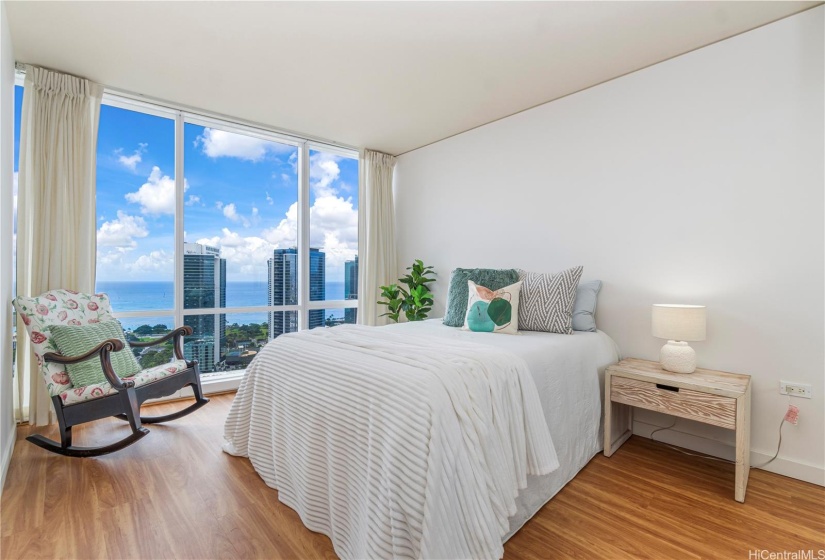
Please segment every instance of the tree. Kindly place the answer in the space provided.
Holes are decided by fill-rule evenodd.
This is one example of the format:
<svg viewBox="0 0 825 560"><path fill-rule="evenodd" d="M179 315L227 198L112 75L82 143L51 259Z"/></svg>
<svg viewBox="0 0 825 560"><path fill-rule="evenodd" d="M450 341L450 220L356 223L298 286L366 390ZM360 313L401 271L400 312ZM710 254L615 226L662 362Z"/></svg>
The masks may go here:
<svg viewBox="0 0 825 560"><path fill-rule="evenodd" d="M146 324L138 327L133 331L136 335L141 336L145 336L153 334L153 329L150 325Z"/></svg>
<svg viewBox="0 0 825 560"><path fill-rule="evenodd" d="M172 344L168 343L162 346L159 350L152 352L146 352L140 357L139 362L142 368L146 369L165 364L170 362L173 354Z"/></svg>

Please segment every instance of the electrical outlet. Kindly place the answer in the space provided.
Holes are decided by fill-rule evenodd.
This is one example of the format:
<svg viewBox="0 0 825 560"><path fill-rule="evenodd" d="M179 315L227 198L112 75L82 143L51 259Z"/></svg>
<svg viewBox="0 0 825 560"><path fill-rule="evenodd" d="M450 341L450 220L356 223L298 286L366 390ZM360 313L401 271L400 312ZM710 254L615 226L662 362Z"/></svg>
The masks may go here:
<svg viewBox="0 0 825 560"><path fill-rule="evenodd" d="M804 398L812 399L812 388L810 384L797 383L795 382L780 381L780 394Z"/></svg>

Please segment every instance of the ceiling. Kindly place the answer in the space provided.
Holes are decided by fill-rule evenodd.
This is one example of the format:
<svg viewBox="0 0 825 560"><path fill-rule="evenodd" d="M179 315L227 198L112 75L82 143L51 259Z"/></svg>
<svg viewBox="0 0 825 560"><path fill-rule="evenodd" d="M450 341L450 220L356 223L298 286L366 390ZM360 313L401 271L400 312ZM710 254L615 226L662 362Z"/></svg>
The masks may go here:
<svg viewBox="0 0 825 560"><path fill-rule="evenodd" d="M16 60L87 77L104 85L325 140L400 154L815 6L820 2L171 2L54 2L6 1Z"/></svg>

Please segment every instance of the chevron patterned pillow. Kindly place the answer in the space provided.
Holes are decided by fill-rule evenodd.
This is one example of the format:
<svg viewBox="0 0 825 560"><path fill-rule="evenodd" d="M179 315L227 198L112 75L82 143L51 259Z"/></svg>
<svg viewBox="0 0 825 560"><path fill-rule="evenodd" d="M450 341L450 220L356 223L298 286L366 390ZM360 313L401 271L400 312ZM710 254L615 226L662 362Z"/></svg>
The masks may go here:
<svg viewBox="0 0 825 560"><path fill-rule="evenodd" d="M576 296L578 283L582 274L583 266L577 266L555 274L548 274L519 271L519 278L522 282L518 323L519 330L548 332L563 334L572 334L572 309Z"/></svg>

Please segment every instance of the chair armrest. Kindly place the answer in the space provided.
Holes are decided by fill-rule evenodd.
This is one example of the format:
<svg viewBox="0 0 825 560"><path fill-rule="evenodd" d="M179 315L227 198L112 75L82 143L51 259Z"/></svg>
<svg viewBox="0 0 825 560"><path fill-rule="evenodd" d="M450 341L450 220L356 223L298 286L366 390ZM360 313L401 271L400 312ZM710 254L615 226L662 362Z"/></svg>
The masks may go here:
<svg viewBox="0 0 825 560"><path fill-rule="evenodd" d="M130 347L143 348L165 343L171 339L174 339L173 347L175 355L177 359L184 359L182 347L182 337L191 335L193 331L192 327L188 326L182 326L172 331L163 337L147 342L130 342Z"/></svg>
<svg viewBox="0 0 825 560"><path fill-rule="evenodd" d="M114 351L119 351L123 349L124 345L122 341L115 339L108 339L86 353L79 356L69 357L56 353L48 352L42 358L47 362L52 362L69 365L74 364L88 360L98 355L102 366L103 372L107 380L114 388L119 390L129 388L134 386L134 381L129 380L125 381L118 377L112 367L110 359L110 353Z"/></svg>

